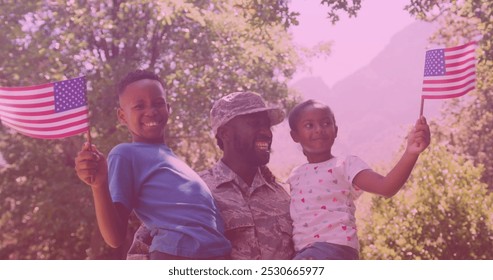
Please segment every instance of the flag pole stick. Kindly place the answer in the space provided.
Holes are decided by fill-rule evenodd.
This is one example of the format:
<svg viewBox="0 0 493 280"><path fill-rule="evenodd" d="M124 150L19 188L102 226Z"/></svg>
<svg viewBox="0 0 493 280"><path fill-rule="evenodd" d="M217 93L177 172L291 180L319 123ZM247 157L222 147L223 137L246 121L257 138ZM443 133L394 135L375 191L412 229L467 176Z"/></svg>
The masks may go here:
<svg viewBox="0 0 493 280"><path fill-rule="evenodd" d="M92 146L92 141L90 133L90 127L88 127L88 129L86 133L86 140L88 144L89 148L90 151Z"/></svg>
<svg viewBox="0 0 493 280"><path fill-rule="evenodd" d="M421 97L420 113L419 115L420 117L423 116L424 106L424 99L425 98Z"/></svg>
<svg viewBox="0 0 493 280"><path fill-rule="evenodd" d="M92 151L92 141L90 133L90 126L88 126L88 128L86 132L86 139L88 146L88 150L91 151ZM92 175L91 174L89 179L91 183L94 181L94 176Z"/></svg>

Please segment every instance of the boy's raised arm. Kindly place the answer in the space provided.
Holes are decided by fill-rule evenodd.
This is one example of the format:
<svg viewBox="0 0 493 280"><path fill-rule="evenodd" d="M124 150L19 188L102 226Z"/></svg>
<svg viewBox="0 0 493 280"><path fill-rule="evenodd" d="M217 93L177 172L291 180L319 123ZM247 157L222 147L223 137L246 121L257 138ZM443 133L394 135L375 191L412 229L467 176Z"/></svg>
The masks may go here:
<svg viewBox="0 0 493 280"><path fill-rule="evenodd" d="M116 248L122 245L125 238L128 219L130 211L120 203L114 204L110 195L108 183L108 172L106 159L102 153L98 151L94 145L90 148L86 143L83 148L78 154L75 160L75 166L76 172L80 180L91 186L94 202L96 215L100 231L106 243L111 247Z"/></svg>
<svg viewBox="0 0 493 280"><path fill-rule="evenodd" d="M422 116L416 123L414 127L408 136L408 140L406 150L398 162L386 176L383 176L373 171L367 170L362 171L355 176L353 183L362 189L366 191L378 194L387 197L391 197L397 193L407 180L421 152L422 152L427 148L430 143L430 130L425 118Z"/></svg>

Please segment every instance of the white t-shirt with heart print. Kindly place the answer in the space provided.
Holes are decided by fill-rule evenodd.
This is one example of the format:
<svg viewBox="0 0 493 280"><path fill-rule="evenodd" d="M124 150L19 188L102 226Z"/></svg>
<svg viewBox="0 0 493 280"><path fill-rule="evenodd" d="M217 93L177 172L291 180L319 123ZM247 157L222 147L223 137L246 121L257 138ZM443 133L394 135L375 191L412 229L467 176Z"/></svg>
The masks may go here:
<svg viewBox="0 0 493 280"><path fill-rule="evenodd" d="M290 213L293 220L293 239L296 252L315 242L324 242L348 246L359 250L359 245L355 220L355 206L354 201L363 193L358 187L352 184L354 177L363 170L371 168L357 156L348 156L344 158L335 157L322 163L306 163L294 169L288 179L291 191Z"/></svg>

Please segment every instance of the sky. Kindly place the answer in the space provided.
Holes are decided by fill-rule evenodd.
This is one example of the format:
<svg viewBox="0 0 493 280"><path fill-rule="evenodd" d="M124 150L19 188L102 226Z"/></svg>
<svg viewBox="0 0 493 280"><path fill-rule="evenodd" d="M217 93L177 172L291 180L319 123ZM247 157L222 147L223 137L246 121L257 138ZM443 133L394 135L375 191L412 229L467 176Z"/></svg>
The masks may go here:
<svg viewBox="0 0 493 280"><path fill-rule="evenodd" d="M386 45L394 34L415 21L404 8L410 0L363 0L361 9L356 17L350 18L341 15L341 20L334 25L327 19L328 8L320 4L320 0L292 0L290 6L291 10L300 12L299 20L300 24L291 30L296 43L305 47L312 47L322 41L333 41L332 51L329 57L324 59L314 59L309 65L311 73L307 71L299 73L294 77L293 82L307 76L320 76L329 87L333 86L336 82L348 76L360 68L368 64Z"/></svg>
<svg viewBox="0 0 493 280"><path fill-rule="evenodd" d="M290 31L296 44L308 48L313 47L322 41L332 41L331 54L327 57L312 60L307 62L309 71L298 71L290 83L293 84L304 77L320 77L329 88L341 80L349 76L367 65L389 44L392 37L399 32L416 21L403 7L411 0L363 0L361 9L356 17L349 18L342 15L340 20L334 26L327 17L328 8L320 4L320 0L291 0L290 9L300 13L298 26L292 26ZM283 177L290 173L291 168L306 161L299 145L295 143L287 144L283 141L276 141L275 139L289 138L289 134L284 130L290 130L286 124L281 124L274 132L273 154L271 156L270 166L276 175ZM374 159L359 153L368 163L387 161L380 158ZM333 150L334 154L339 154L340 142L336 142ZM339 133L340 139L344 139L344 128ZM340 124L344 123L344 119L339 119ZM400 139L400 135L396 135L396 139ZM285 157L287 153L291 157Z"/></svg>

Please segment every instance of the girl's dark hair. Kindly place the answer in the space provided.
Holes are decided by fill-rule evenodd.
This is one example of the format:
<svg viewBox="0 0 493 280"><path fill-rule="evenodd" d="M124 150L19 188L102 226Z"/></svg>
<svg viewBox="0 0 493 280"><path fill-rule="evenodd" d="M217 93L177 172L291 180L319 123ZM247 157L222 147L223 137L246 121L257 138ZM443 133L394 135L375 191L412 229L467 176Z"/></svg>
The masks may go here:
<svg viewBox="0 0 493 280"><path fill-rule="evenodd" d="M149 79L158 81L163 87L164 89L164 83L162 79L156 74L152 72L145 70L141 70L140 69L130 72L122 79L120 81L118 84L118 96L120 96L128 85L137 81L145 79Z"/></svg>
<svg viewBox="0 0 493 280"><path fill-rule="evenodd" d="M335 123L335 117L332 111L329 106L321 102L311 99L308 100L303 102L295 106L290 112L288 118L289 125L291 130L296 130L296 124L299 119L302 112L305 108L311 106L316 105L320 105L327 108L330 112L333 119L334 125Z"/></svg>

